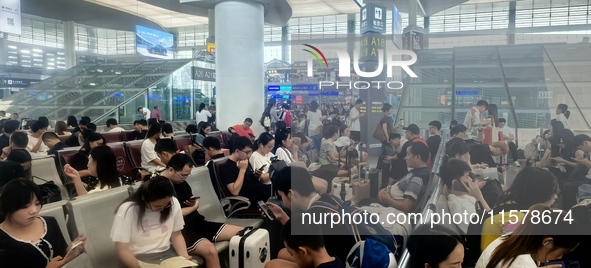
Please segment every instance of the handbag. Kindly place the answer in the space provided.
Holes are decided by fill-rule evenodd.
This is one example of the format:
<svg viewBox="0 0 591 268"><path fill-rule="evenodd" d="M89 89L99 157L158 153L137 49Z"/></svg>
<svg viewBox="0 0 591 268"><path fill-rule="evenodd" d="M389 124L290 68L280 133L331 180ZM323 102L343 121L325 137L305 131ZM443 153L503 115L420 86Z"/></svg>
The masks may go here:
<svg viewBox="0 0 591 268"><path fill-rule="evenodd" d="M386 141L387 140L386 133L385 134L381 123L378 123L374 132L373 135L374 138L382 142Z"/></svg>
<svg viewBox="0 0 591 268"><path fill-rule="evenodd" d="M60 201L62 200L61 191L60 187L57 185L52 181L48 181L39 177L35 176L33 176L34 179L38 179L44 181L45 183L39 186L42 196L42 200L41 200L43 204L47 204L55 202Z"/></svg>

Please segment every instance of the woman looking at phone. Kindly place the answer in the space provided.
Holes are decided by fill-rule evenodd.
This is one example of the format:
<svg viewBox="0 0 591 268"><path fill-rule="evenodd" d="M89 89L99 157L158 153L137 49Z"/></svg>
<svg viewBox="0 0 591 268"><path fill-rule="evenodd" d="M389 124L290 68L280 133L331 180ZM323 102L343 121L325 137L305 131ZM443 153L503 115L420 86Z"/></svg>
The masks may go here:
<svg viewBox="0 0 591 268"><path fill-rule="evenodd" d="M446 186L447 196L447 200L450 212L453 216L455 212L460 214L467 212L468 214L477 213L476 208L477 204L486 211L491 211L490 207L484 198L480 189L485 186L486 182L485 180L478 180L474 178L470 167L466 162L459 159L451 159L440 167L440 177ZM457 224L457 227L465 233L468 231L468 223Z"/></svg>
<svg viewBox="0 0 591 268"><path fill-rule="evenodd" d="M34 182L24 179L15 179L6 184L0 197L0 210L4 216L3 221L0 225L0 260L2 260L2 267L41 267L54 268L63 266L75 258L82 252L86 238L82 236L78 237L68 246L57 222L53 217L38 216L42 206L41 200L42 196L40 188ZM78 244L71 254L66 255L74 244Z"/></svg>
<svg viewBox="0 0 591 268"><path fill-rule="evenodd" d="M267 132L263 132L256 141L254 146L258 149L253 152L249 159L251 165L256 174L263 178L269 176L268 172L270 167L272 163L271 158L275 156L271 151L275 145L275 141L272 135Z"/></svg>

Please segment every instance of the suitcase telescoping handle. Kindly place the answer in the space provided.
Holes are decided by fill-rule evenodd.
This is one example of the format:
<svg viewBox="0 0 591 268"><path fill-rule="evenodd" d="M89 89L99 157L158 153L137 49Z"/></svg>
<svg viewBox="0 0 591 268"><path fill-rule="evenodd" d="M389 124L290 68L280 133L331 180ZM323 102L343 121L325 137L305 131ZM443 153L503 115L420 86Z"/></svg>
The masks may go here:
<svg viewBox="0 0 591 268"><path fill-rule="evenodd" d="M244 236L247 232L247 231L252 230L255 228L252 226L248 226L246 227L237 233L237 236L241 236L240 237Z"/></svg>

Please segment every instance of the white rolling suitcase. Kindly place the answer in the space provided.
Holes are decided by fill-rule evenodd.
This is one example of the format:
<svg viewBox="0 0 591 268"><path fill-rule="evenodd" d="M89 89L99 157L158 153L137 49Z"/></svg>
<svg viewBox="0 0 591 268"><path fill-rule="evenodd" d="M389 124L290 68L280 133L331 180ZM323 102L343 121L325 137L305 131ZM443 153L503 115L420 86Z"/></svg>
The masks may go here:
<svg viewBox="0 0 591 268"><path fill-rule="evenodd" d="M270 259L270 245L269 234L267 230L251 227L246 227L235 236L231 238L229 248L230 268L263 268Z"/></svg>

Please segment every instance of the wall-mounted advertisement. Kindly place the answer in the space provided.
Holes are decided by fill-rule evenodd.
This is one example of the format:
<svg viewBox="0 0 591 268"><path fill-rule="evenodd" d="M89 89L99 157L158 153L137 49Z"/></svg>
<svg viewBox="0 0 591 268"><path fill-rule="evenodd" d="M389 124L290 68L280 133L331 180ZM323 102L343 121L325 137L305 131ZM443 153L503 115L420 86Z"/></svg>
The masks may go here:
<svg viewBox="0 0 591 268"><path fill-rule="evenodd" d="M21 0L0 0L0 7L1 5L0 14L0 32L4 32L19 35L21 35Z"/></svg>
<svg viewBox="0 0 591 268"><path fill-rule="evenodd" d="M174 59L173 47L174 49L174 37L172 34L144 27L137 25L136 28L136 51L141 55L163 59Z"/></svg>

